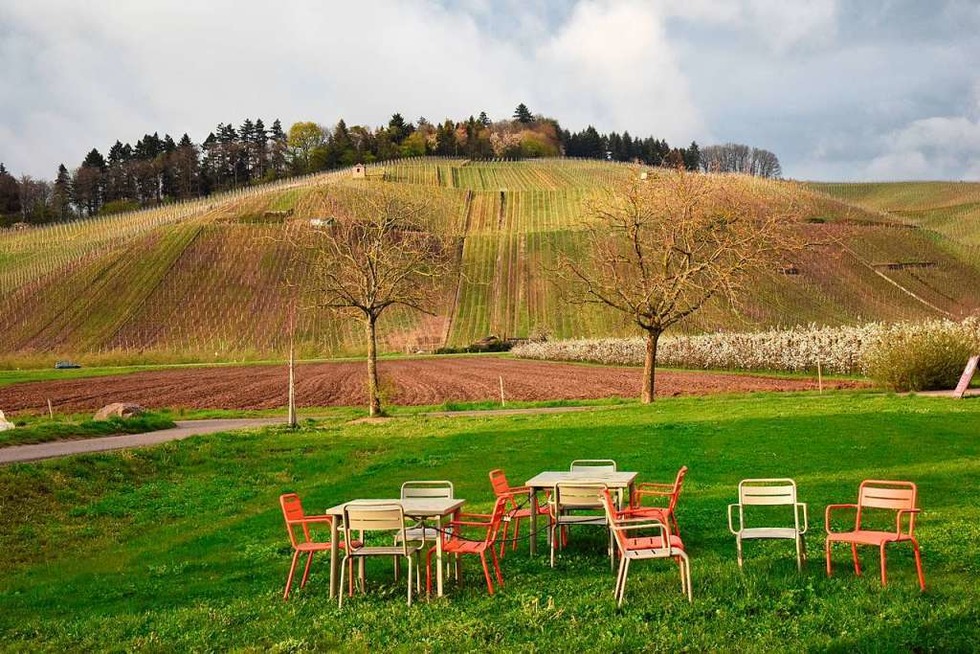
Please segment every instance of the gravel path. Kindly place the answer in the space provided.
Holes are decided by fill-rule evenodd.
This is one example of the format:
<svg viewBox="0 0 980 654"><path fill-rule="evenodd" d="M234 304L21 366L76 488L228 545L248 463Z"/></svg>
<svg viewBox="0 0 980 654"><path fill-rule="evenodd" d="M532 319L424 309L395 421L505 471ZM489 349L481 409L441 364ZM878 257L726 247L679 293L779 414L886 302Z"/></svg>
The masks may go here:
<svg viewBox="0 0 980 654"><path fill-rule="evenodd" d="M198 435L241 429L256 428L285 422L281 418L267 418L263 419L223 419L175 421L178 426L174 428L143 433L74 440L65 440L0 448L0 464L18 463L63 456L153 445Z"/></svg>

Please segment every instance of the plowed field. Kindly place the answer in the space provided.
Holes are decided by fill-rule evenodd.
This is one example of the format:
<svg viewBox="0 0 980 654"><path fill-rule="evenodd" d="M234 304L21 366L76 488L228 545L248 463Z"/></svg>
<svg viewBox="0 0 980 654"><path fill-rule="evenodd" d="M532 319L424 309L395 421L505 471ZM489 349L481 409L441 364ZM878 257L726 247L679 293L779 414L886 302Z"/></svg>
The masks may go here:
<svg viewBox="0 0 980 654"><path fill-rule="evenodd" d="M380 361L379 370L386 403L401 405L433 405L451 401L499 400L502 378L506 400L539 401L561 399L596 399L616 396L635 397L640 393L641 370L636 368L515 360L503 358L479 357ZM21 383L0 387L0 409L11 412L46 412L48 398L60 412L91 411L112 402L134 402L147 407L258 409L284 407L287 400L287 367L262 365L254 366L171 369L83 379ZM365 363L333 362L297 365L296 372L296 391L298 406L341 406L366 404ZM658 397L736 392L809 390L816 388L816 380L791 379L712 373L662 371L657 376ZM855 387L860 383L834 381L833 387Z"/></svg>

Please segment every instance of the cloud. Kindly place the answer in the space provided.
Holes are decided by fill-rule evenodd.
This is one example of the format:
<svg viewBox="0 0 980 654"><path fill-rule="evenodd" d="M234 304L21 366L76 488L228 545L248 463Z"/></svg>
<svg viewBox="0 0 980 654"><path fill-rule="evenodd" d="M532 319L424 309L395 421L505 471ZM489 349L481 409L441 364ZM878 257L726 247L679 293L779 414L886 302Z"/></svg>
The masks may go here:
<svg viewBox="0 0 980 654"><path fill-rule="evenodd" d="M980 122L963 117L933 117L914 121L884 137L883 152L872 159L864 170L865 178L878 180L943 179L959 179L980 181Z"/></svg>
<svg viewBox="0 0 980 654"><path fill-rule="evenodd" d="M652 4L641 2L582 2L554 37L545 42L537 53L539 87L545 106L563 106L562 120L576 126L595 124L604 130L630 131L634 134L647 135L653 133L672 141L687 141L703 130L703 124L664 28L664 15Z"/></svg>

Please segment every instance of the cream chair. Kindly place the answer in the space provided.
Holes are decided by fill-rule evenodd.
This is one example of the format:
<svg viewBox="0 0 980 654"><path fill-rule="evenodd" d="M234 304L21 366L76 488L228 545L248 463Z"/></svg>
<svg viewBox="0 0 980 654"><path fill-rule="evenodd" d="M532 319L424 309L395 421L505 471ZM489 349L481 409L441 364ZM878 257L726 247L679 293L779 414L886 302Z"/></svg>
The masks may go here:
<svg viewBox="0 0 980 654"><path fill-rule="evenodd" d="M807 509L806 504L797 501L797 489L794 480L786 478L743 479L738 486L738 503L728 505L728 520L729 528L736 538L738 564L741 568L743 564L743 550L742 541L749 539L787 539L795 541L798 570L806 560L805 542L803 537L808 527ZM781 524L773 526L748 526L750 521L758 518L762 511L759 507L780 507L781 505L788 508L778 516ZM765 510L767 519L776 520L777 518L771 510ZM733 513L737 514L738 528L734 526Z"/></svg>

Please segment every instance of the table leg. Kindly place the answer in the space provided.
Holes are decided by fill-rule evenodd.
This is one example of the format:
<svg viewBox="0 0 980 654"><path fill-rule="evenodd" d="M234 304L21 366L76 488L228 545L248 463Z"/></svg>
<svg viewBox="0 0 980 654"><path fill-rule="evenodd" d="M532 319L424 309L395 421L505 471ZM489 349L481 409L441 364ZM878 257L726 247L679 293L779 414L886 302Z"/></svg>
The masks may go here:
<svg viewBox="0 0 980 654"><path fill-rule="evenodd" d="M338 586L338 570L339 558L338 554L339 546L339 531L338 526L339 518L335 516L331 521L330 532L331 545L330 552L330 572L329 595L331 599L337 598Z"/></svg>
<svg viewBox="0 0 980 654"><path fill-rule="evenodd" d="M530 546L529 551L531 556L536 555L537 527L537 521L539 506L538 504L537 489L531 487L530 492L530 504L531 508L530 517Z"/></svg>
<svg viewBox="0 0 980 654"><path fill-rule="evenodd" d="M436 545L437 563L437 597L442 597L444 587L443 583L444 579L443 543L443 537L441 532L442 524L442 516L437 517L437 523L441 531L437 533ZM452 520L458 519L459 509L452 514Z"/></svg>

